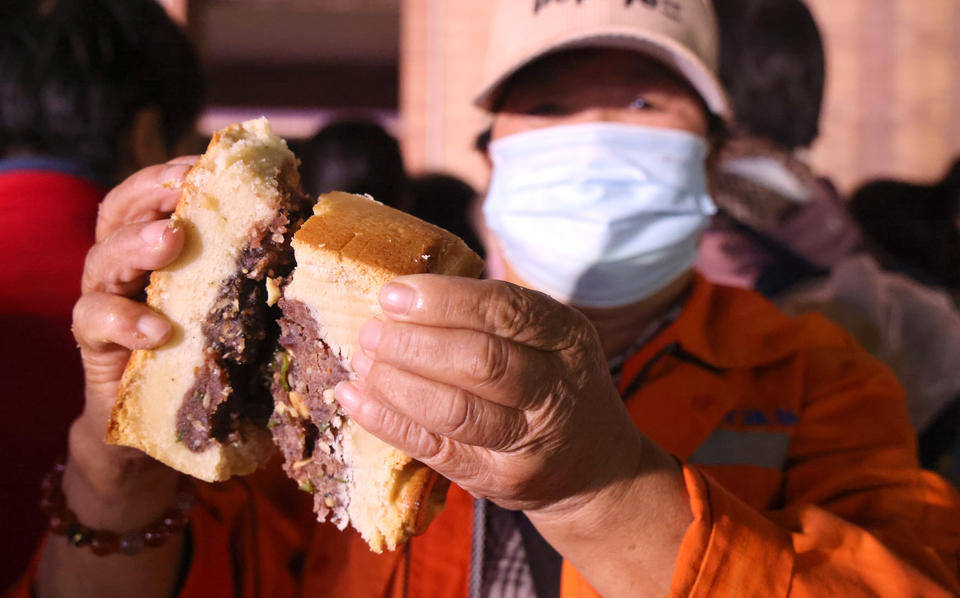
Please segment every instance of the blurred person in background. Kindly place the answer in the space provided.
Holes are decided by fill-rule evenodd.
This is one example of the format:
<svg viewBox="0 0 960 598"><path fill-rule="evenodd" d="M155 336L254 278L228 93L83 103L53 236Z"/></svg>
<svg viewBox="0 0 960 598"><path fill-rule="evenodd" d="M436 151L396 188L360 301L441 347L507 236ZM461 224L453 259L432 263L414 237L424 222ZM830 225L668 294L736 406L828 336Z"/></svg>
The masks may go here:
<svg viewBox="0 0 960 598"><path fill-rule="evenodd" d="M711 279L729 285L755 289L771 297L801 279L823 273L861 245L860 232L847 214L834 186L814 173L801 155L818 136L824 85L825 63L821 36L809 10L801 0L714 0L720 27L720 77L730 97L735 115L711 173L711 189L720 212L703 239L699 266Z"/></svg>
<svg viewBox="0 0 960 598"><path fill-rule="evenodd" d="M385 205L401 209L406 200L407 179L398 142L380 125L372 121L358 120L344 120L331 123L321 129L313 138L294 147L301 162L301 174L304 187L307 193L314 196L336 190L352 193L368 194Z"/></svg>
<svg viewBox="0 0 960 598"><path fill-rule="evenodd" d="M884 266L912 277L922 283L944 289L953 294L955 301L960 302L960 160L956 160L940 181L931 185L921 185L898 181L880 180L866 184L852 194L849 208L866 233L873 251Z"/></svg>
<svg viewBox="0 0 960 598"><path fill-rule="evenodd" d="M0 279L0 386L3 401L0 425L0 505L0 527L5 535L0 548L0 589L10 584L22 571L46 523L40 509L40 481L45 470L65 451L64 441L69 423L83 407L83 372L70 326L72 307L81 293L81 272L86 252L94 242L98 205L108 188L135 171L183 152L179 142L189 133L202 104L203 86L197 58L186 36L153 0L4 0L0 5L0 253L5 257Z"/></svg>
<svg viewBox="0 0 960 598"><path fill-rule="evenodd" d="M484 253L483 246L478 236L475 219L478 215L478 200L476 191L466 182L448 174L432 173L411 178L409 182L408 200L405 210L415 216L439 226L455 234L465 241L468 246L483 257Z"/></svg>
<svg viewBox="0 0 960 598"><path fill-rule="evenodd" d="M363 120L339 120L326 125L310 140L293 146L301 162L301 174L305 191L314 196L334 190L356 193L368 194L381 203L405 211L457 234L475 251L481 251L482 247L470 223L470 213L475 204L476 193L466 182L449 175L434 173L411 178L405 172L399 143L385 128L375 122Z"/></svg>
<svg viewBox="0 0 960 598"><path fill-rule="evenodd" d="M934 396L938 393L946 397L952 394L957 398L931 418L920 438L920 449L925 465L941 472L960 485L960 392L957 381L960 376L956 369L960 336L957 325L944 324L942 316L945 292L951 294L955 305L960 305L960 160L957 160L939 182L929 185L913 184L901 181L879 180L866 184L853 193L849 205L852 214L865 232L869 249L884 267L943 292L933 293L924 318L906 317L902 326L903 346L913 349L904 359L911 362L913 372L923 374L919 362L937 376L916 376L913 386ZM903 317L895 311L890 317Z"/></svg>
<svg viewBox="0 0 960 598"><path fill-rule="evenodd" d="M824 50L818 28L808 8L799 0L715 0L721 35L720 75L734 106L735 118L711 176L711 191L720 211L701 242L700 271L713 281L760 291L790 315L817 311L844 327L869 351L893 369L907 393L909 417L920 437L921 464L949 474L948 463L940 463L957 438L960 388L960 315L943 292L925 287L904 276L886 271L865 249L862 232L831 183L813 173L801 154L817 138L824 85ZM881 226L909 228L903 211L888 203L867 204L876 217ZM919 192L908 200L910 206L934 206ZM960 267L960 246L956 246L955 262Z"/></svg>
<svg viewBox="0 0 960 598"><path fill-rule="evenodd" d="M483 206L488 254L501 257L497 281L414 275L389 282L379 293L384 315L363 325L352 365L358 379L338 385L335 397L354 422L454 481L444 512L401 553L374 555L356 534L293 523L298 513L274 507L255 479L200 486L187 530L164 534L159 545L132 556L100 558L58 535L49 537L19 595L57 595L82 586L90 594L211 596L216 595L449 597L787 596L957 595L957 554L960 549L960 496L943 479L919 468L901 389L892 374L834 325L816 314L789 319L753 291L716 286L693 272L699 238L715 209L707 191L706 163L728 105L716 76L716 27L709 1L693 0L662 2L504 0L498 4L485 79L475 102L492 114L492 184ZM90 254L86 273L111 293L86 293L79 301L75 328L87 371L111 371L86 387L87 410L73 425L62 490L80 521L103 530L133 530L147 538L153 524L175 502L178 475L142 455L103 443L103 429L129 349L160 346L172 329L137 299L147 264L169 264L182 248L183 233L172 229L156 245L137 241L176 200L157 172L144 171L115 188L104 203L136 206ZM157 324L153 335L137 335L141 317Z"/></svg>

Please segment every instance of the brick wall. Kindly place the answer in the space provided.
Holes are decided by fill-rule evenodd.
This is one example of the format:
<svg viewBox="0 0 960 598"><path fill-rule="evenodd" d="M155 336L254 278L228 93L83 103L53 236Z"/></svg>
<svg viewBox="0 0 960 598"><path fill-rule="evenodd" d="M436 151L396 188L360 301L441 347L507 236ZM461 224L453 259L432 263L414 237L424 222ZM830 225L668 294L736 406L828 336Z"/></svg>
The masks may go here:
<svg viewBox="0 0 960 598"><path fill-rule="evenodd" d="M407 166L412 172L448 171L464 178L478 189L486 186L486 167L482 159L472 148L474 137L487 123L486 115L472 106L471 100L482 77L484 52L486 45L493 0L470 1L464 0L401 0L400 121L401 141Z"/></svg>
<svg viewBox="0 0 960 598"><path fill-rule="evenodd" d="M960 153L960 3L956 0L808 0L825 37L828 56L828 78L824 117L821 123L821 138L813 149L813 162L823 172L830 174L844 189L849 190L864 180L881 176L921 180L939 178L953 157Z"/></svg>

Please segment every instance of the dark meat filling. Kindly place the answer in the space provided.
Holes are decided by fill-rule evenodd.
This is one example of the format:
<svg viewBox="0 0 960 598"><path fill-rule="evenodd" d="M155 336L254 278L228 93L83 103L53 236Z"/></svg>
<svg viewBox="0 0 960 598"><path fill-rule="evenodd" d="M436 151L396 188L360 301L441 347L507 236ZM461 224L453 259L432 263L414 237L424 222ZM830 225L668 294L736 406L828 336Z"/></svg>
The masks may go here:
<svg viewBox="0 0 960 598"><path fill-rule="evenodd" d="M344 420L332 393L337 383L349 377L340 360L320 338L315 323L306 306L298 302L281 299L284 316L280 321L280 344L283 348L275 360L272 390L275 401L275 411L270 422L275 442L284 456L284 470L304 490L314 495L314 507L321 521L329 516L338 527L346 524L346 475L341 451L340 432Z"/></svg>
<svg viewBox="0 0 960 598"><path fill-rule="evenodd" d="M305 196L299 196L298 200L303 203L298 212L282 211L265 230L251 235L250 244L238 261L239 270L248 278L262 281L266 276L275 277L277 272L287 275L292 269L294 257L290 244L291 233L296 231L302 222L310 214L307 204L311 201ZM291 219L296 219L296 226L290 227Z"/></svg>
<svg viewBox="0 0 960 598"><path fill-rule="evenodd" d="M196 378L196 382L178 412L177 440L185 443L188 448L197 451L203 450L210 441L214 412L219 405L225 402L233 391L226 371L221 367L212 351L208 351L205 355L204 362Z"/></svg>
<svg viewBox="0 0 960 598"><path fill-rule="evenodd" d="M202 452L214 440L223 444L243 441L240 429L241 422L247 421L259 426L265 425L274 406L270 393L270 376L266 364L279 333L276 321L280 309L266 305L265 279L288 275L293 266L293 253L289 243L293 232L307 215L310 200L303 195L292 195L284 208L267 227L251 231L249 245L237 259L237 274L222 283L217 299L201 328L207 345L204 362L196 371L196 383L185 396L177 417L177 438L193 451Z"/></svg>
<svg viewBox="0 0 960 598"><path fill-rule="evenodd" d="M267 316L266 295L264 283L237 274L233 279L225 281L222 286L214 308L202 326L203 335L213 350L221 356L223 361L239 364L251 363L267 333L266 328L270 322Z"/></svg>

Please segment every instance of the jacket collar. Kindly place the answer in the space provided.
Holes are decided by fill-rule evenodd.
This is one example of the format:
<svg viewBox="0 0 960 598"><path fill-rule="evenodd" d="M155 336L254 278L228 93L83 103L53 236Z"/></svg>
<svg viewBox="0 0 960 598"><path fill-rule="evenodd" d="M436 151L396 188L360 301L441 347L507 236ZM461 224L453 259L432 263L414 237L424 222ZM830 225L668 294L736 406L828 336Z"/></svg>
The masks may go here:
<svg viewBox="0 0 960 598"><path fill-rule="evenodd" d="M679 318L650 343L658 346L654 350L673 342L679 343L684 350L716 368L727 369L753 368L777 362L796 351L800 327L771 303L753 291L720 286L710 282L698 273ZM638 356L648 351L640 350Z"/></svg>
<svg viewBox="0 0 960 598"><path fill-rule="evenodd" d="M721 423L723 419L741 398L742 390L734 380L743 378L730 370L750 369L774 363L796 352L800 335L798 327L772 305L756 293L714 285L698 275L677 319L625 362L619 390L636 425L661 447L683 460L687 460ZM686 363L681 377L656 375L659 364Z"/></svg>

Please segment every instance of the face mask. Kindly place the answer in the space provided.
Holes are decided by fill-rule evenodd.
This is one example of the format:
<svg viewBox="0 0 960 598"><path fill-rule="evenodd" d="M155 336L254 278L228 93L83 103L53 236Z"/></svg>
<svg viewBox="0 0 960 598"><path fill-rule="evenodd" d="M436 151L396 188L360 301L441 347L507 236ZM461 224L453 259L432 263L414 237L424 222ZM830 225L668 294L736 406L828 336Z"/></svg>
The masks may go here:
<svg viewBox="0 0 960 598"><path fill-rule="evenodd" d="M490 152L494 166L490 190L483 207L487 225L498 239L506 261L522 279L562 302L588 307L618 307L650 297L692 267L697 258L697 240L716 210L706 190L706 142L695 134L669 129L607 123L591 123L547 128L509 136L491 143Z"/></svg>

